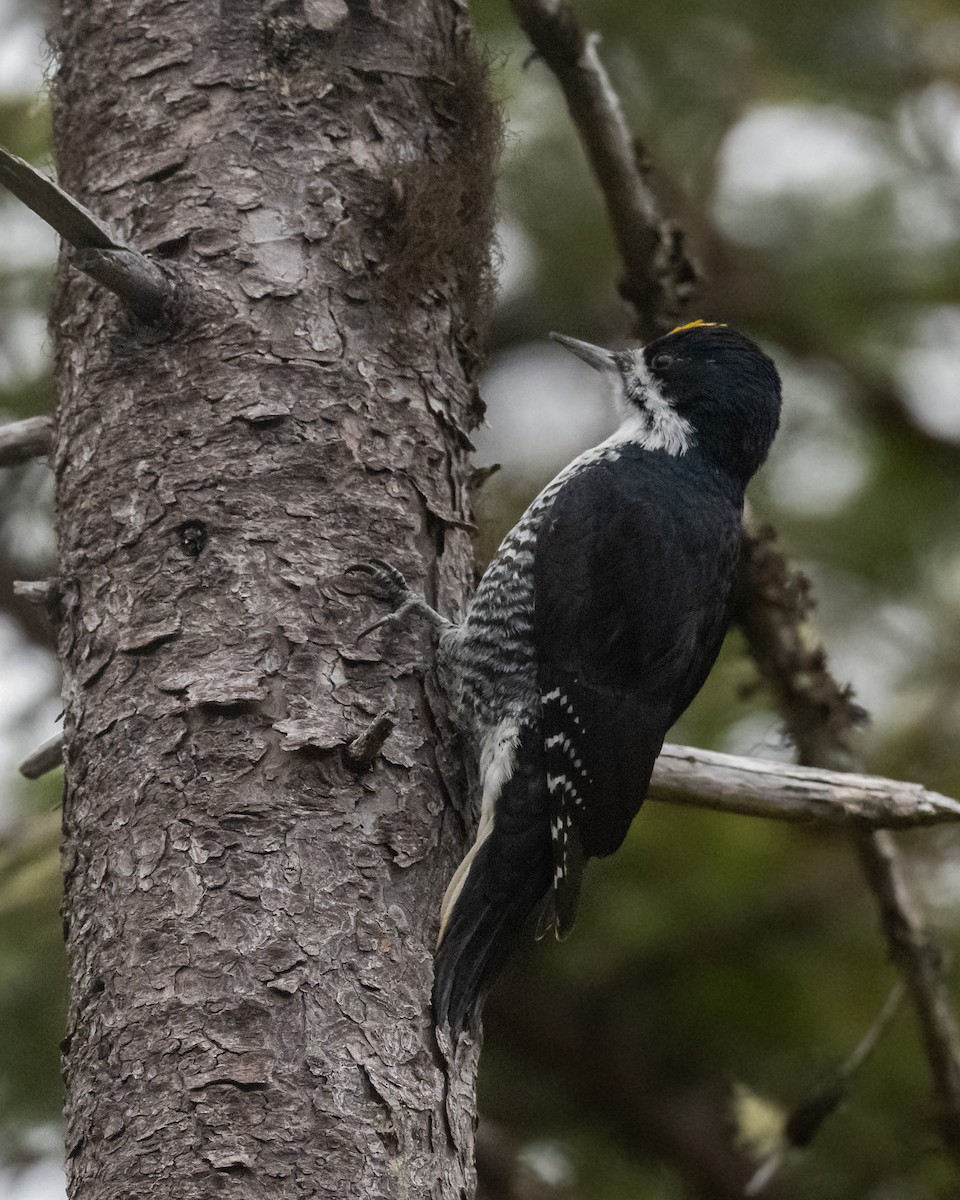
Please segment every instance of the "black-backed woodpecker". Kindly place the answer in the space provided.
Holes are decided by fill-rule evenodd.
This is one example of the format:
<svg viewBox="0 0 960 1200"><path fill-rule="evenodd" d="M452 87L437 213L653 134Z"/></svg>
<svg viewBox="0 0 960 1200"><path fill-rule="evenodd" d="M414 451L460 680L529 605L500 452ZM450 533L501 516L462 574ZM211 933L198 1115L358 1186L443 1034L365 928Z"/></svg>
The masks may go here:
<svg viewBox="0 0 960 1200"><path fill-rule="evenodd" d="M543 917L562 937L574 922L584 861L616 851L641 805L666 733L697 694L717 657L727 627L745 487L767 456L780 419L780 381L773 363L750 339L726 326L696 321L639 348L614 352L558 334L554 339L611 380L623 419L613 436L573 460L533 501L487 568L463 622L443 627L439 651L455 681L462 717L478 741L481 814L475 842L451 880L443 899L433 998L436 1021L456 1033L477 1020L484 996L531 911L547 898Z"/></svg>

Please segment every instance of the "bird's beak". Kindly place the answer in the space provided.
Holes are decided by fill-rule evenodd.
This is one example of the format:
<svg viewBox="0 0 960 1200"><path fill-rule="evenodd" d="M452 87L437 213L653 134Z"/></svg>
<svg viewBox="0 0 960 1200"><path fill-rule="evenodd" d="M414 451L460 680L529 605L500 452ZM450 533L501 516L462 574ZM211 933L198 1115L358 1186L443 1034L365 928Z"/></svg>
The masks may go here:
<svg viewBox="0 0 960 1200"><path fill-rule="evenodd" d="M593 368L600 371L607 371L615 369L615 353L599 346L551 331L550 338L560 344Z"/></svg>

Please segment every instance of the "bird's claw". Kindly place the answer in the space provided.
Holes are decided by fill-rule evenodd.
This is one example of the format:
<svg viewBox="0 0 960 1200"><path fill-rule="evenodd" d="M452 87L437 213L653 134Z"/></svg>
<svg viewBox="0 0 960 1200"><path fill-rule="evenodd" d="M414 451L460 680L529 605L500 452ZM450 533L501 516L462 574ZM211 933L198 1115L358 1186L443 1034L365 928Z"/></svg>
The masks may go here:
<svg viewBox="0 0 960 1200"><path fill-rule="evenodd" d="M404 576L396 567L382 559L376 558L361 562L353 563L345 569L345 574L356 574L365 573L370 576L371 591L395 606L402 605L410 595L410 588Z"/></svg>
<svg viewBox="0 0 960 1200"><path fill-rule="evenodd" d="M391 564L381 559L372 559L365 562L356 563L346 568L345 573L365 573L370 577L371 591L391 605L392 610L362 630L357 637L358 641L378 629L399 624L411 613L416 612L426 619L436 630L441 631L450 626L450 622L430 607L424 598L412 590L401 572Z"/></svg>
<svg viewBox="0 0 960 1200"><path fill-rule="evenodd" d="M345 574L365 574L370 577L371 592L384 600L393 606L393 611L389 612L361 630L357 636L357 641L386 626L399 624L408 613L417 605L405 578L396 567L382 559L377 558L352 564L345 569Z"/></svg>

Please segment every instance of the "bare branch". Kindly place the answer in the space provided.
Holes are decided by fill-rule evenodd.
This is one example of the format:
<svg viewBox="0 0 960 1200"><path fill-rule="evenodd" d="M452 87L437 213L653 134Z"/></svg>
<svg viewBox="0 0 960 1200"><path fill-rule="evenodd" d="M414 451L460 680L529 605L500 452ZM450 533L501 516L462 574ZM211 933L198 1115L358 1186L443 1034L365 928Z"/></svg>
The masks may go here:
<svg viewBox="0 0 960 1200"><path fill-rule="evenodd" d="M636 334L645 341L673 327L697 279L697 270L685 251L681 229L663 217L647 179L649 167L643 145L631 134L621 104L597 51L598 35L583 30L569 5L552 0L511 0L515 14L531 42L554 74L562 90L576 128L600 186L625 271L618 290L636 311Z"/></svg>
<svg viewBox="0 0 960 1200"><path fill-rule="evenodd" d="M54 770L63 763L64 745L64 734L60 732L43 743L22 761L19 766L20 773L28 779L35 780Z"/></svg>
<svg viewBox="0 0 960 1200"><path fill-rule="evenodd" d="M122 299L137 317L147 322L160 320L173 293L170 280L159 267L143 254L125 247L116 247L110 249L90 248L74 250L69 257L72 264Z"/></svg>
<svg viewBox="0 0 960 1200"><path fill-rule="evenodd" d="M165 315L173 294L173 286L167 275L145 255L114 238L104 223L56 184L23 160L0 146L0 182L61 235L75 250L71 262L118 296L136 316L145 321L156 321Z"/></svg>
<svg viewBox="0 0 960 1200"><path fill-rule="evenodd" d="M882 778L723 754L681 745L665 744L654 770L649 798L667 803L709 808L732 813L798 822L817 822L850 828L901 828L960 820L960 801L928 791L919 785Z"/></svg>
<svg viewBox="0 0 960 1200"><path fill-rule="evenodd" d="M60 597L60 589L59 582L55 579L46 579L42 580L14 580L13 585L13 594L36 606L45 608L49 611L55 609Z"/></svg>
<svg viewBox="0 0 960 1200"><path fill-rule="evenodd" d="M66 241L79 248L92 247L115 249L121 245L112 236L104 223L56 184L19 157L0 147L0 182L28 207L48 224Z"/></svg>
<svg viewBox="0 0 960 1200"><path fill-rule="evenodd" d="M954 1160L960 1161L960 1034L951 1007L940 950L928 933L922 914L906 883L902 858L895 841L889 833L879 831L859 837L858 848L864 872L879 903L880 914L892 961L902 972L920 1024L923 1040L934 1081L941 1135Z"/></svg>
<svg viewBox="0 0 960 1200"><path fill-rule="evenodd" d="M54 640L52 624L47 613L39 609L30 601L16 593L13 586L16 575L21 571L23 564L11 559L8 547L0 543L0 610L15 621L23 635L38 645L51 649Z"/></svg>
<svg viewBox="0 0 960 1200"><path fill-rule="evenodd" d="M21 464L35 458L44 457L49 451L52 439L53 422L50 417L41 416L29 418L0 426L0 467L8 467Z"/></svg>

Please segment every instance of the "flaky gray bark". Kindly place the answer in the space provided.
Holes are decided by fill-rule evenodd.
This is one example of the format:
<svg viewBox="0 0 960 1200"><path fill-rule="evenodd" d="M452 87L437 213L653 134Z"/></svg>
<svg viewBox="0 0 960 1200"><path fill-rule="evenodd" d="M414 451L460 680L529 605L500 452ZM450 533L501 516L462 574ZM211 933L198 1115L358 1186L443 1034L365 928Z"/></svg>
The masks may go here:
<svg viewBox="0 0 960 1200"><path fill-rule="evenodd" d="M132 246L151 253L173 278L177 308L164 325L139 323L111 293L64 267L54 319L60 403L55 445L68 784L64 812L65 917L73 989L66 1059L69 1186L71 1197L461 1197L470 1189L475 1053L467 1047L453 1065L436 1048L428 1004L438 897L463 847L462 790L443 701L420 670L425 648L415 635L356 635L383 607L342 571L352 560L387 556L447 612L458 609L471 568L465 447L476 413L471 379L490 224L490 174L497 129L467 42L459 0L136 0L61 0L54 131L61 182ZM363 775L345 749L385 708L397 724L372 769Z"/></svg>

